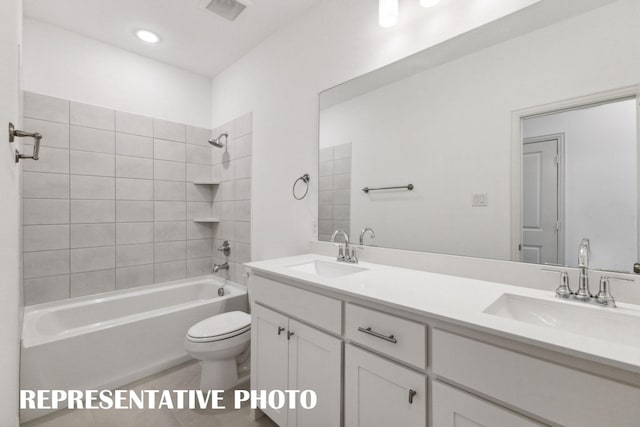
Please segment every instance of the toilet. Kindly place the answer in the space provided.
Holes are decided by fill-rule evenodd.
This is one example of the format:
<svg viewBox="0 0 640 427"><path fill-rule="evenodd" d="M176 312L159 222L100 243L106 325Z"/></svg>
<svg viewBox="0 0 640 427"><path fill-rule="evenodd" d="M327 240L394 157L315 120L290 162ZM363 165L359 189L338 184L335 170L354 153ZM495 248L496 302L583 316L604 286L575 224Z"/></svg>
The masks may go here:
<svg viewBox="0 0 640 427"><path fill-rule="evenodd" d="M200 390L228 390L249 379L250 353L251 318L249 314L238 311L233 311L220 314L201 321L190 327L185 338L185 350L194 358L199 360L202 368L200 383Z"/></svg>

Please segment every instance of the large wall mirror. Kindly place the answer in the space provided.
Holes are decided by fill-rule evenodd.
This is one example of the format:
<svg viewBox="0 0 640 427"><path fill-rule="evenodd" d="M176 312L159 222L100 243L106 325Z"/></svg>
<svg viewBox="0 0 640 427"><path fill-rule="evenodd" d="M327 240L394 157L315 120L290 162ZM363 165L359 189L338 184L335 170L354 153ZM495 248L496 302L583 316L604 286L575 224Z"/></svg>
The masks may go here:
<svg viewBox="0 0 640 427"><path fill-rule="evenodd" d="M592 268L629 272L639 259L638 87L640 83L640 29L634 17L640 16L640 4L635 0L573 2L562 10L563 16L556 16L550 1L544 1L480 29L323 92L320 97L319 168L319 240L329 240L335 229L344 228L356 243L364 226L374 228L375 239L367 232L364 244L393 248L534 263L576 266L578 249L582 238L590 239ZM531 25L515 31L512 24L524 20Z"/></svg>

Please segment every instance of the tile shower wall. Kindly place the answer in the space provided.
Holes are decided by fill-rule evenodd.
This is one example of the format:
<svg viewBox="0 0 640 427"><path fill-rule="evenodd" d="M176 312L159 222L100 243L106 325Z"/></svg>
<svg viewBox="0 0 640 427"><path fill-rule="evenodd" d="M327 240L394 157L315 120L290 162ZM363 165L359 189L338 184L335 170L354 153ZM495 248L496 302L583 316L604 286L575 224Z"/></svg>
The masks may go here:
<svg viewBox="0 0 640 427"><path fill-rule="evenodd" d="M321 148L319 154L320 159L319 168L319 241L329 241L334 230L342 228L350 235L350 208L351 196L350 192L351 184L351 169L352 143L348 143L329 147Z"/></svg>
<svg viewBox="0 0 640 427"><path fill-rule="evenodd" d="M232 261L232 279L238 269L235 263L249 261L250 230L249 199L251 116L238 121L239 134L233 122L230 133L230 156L224 166L222 153L214 152L207 141L212 134L209 130L26 92L23 109L25 130L41 132L44 136L39 161L24 163L24 292L26 305L208 274L211 270L214 232L217 240L224 236L237 245ZM193 223L195 217L212 217L214 205L224 221L218 225ZM213 170L224 182L219 186L193 184L193 180L213 180ZM233 202L233 210L224 204Z"/></svg>
<svg viewBox="0 0 640 427"><path fill-rule="evenodd" d="M220 184L214 189L213 216L220 218L220 223L214 226L214 262L221 264L228 261L230 267L228 271L221 270L218 275L242 284L246 284L246 276L241 264L251 260L251 194L252 148L252 114L247 114L214 129L214 138L223 133L228 133L227 143L224 148L213 148L213 174L215 178L220 180ZM223 253L218 250L226 239L231 244L231 252L229 257L225 257Z"/></svg>

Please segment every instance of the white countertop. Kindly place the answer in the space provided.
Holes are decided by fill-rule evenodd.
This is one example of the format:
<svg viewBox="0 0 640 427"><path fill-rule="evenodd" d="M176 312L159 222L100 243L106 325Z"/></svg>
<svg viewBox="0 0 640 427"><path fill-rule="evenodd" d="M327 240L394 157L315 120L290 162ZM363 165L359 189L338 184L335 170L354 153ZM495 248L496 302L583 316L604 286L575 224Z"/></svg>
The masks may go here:
<svg viewBox="0 0 640 427"><path fill-rule="evenodd" d="M640 306L620 303L617 308L606 308L578 302L555 299L554 290L545 291L491 282L362 262L356 265L368 269L359 273L335 278L323 277L290 269L290 267L318 260L335 262L335 258L312 254L256 262L245 264L253 271L304 283L309 286L336 292L413 313L439 319L443 321L462 326L615 367L640 373L640 348L580 335L555 328L535 325L482 312L505 293L556 302L560 304L571 304L593 310L602 310L634 316L640 318Z"/></svg>

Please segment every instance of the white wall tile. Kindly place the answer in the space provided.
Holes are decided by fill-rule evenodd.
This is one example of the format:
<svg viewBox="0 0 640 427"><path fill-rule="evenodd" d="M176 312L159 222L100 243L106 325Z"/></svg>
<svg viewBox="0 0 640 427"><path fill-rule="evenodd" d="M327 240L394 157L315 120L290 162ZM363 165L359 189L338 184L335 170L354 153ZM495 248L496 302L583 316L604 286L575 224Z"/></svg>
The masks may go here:
<svg viewBox="0 0 640 427"><path fill-rule="evenodd" d="M149 137L153 137L153 120L152 118L129 113L117 111L115 117L116 131L124 133Z"/></svg>
<svg viewBox="0 0 640 427"><path fill-rule="evenodd" d="M186 126L182 124L167 121L163 120L153 119L154 133L154 138L180 142L184 143L186 136Z"/></svg>
<svg viewBox="0 0 640 427"><path fill-rule="evenodd" d="M252 176L251 167L251 162L252 156L248 156L235 160L236 165L235 168L235 178L238 179L249 178Z"/></svg>
<svg viewBox="0 0 640 427"><path fill-rule="evenodd" d="M27 161L22 163L24 172L41 172L65 174L69 173L69 150L49 147L41 147L40 149L38 161ZM32 146L26 144L22 151L31 156L32 151Z"/></svg>
<svg viewBox="0 0 640 427"><path fill-rule="evenodd" d="M336 190L349 190L351 185L351 175L349 174L339 174L333 176L333 189Z"/></svg>
<svg viewBox="0 0 640 427"><path fill-rule="evenodd" d="M81 151L70 150L70 173L78 175L108 176L113 177L115 173L115 156L111 154L98 153Z"/></svg>
<svg viewBox="0 0 640 427"><path fill-rule="evenodd" d="M241 263L245 263L251 261L251 249L249 244L237 242L233 242L235 243L235 254L236 254L235 258L236 262Z"/></svg>
<svg viewBox="0 0 640 427"><path fill-rule="evenodd" d="M70 130L70 142L69 147L73 150L77 150L104 153L111 154L115 153L115 133L111 131L107 131L98 129L83 127L71 125Z"/></svg>
<svg viewBox="0 0 640 427"><path fill-rule="evenodd" d="M71 248L81 248L107 246L115 245L115 224L111 223L105 223L103 224L75 224L71 225Z"/></svg>
<svg viewBox="0 0 640 427"><path fill-rule="evenodd" d="M200 258L198 259L191 259L187 260L187 277L194 277L208 275L212 273L212 258Z"/></svg>
<svg viewBox="0 0 640 427"><path fill-rule="evenodd" d="M36 279L28 279L24 281L24 301L25 305L30 305L66 299L70 297L69 282L69 275L60 275L58 276L45 277Z"/></svg>
<svg viewBox="0 0 640 427"><path fill-rule="evenodd" d="M25 118L23 122L24 130L28 132L37 132L44 136L41 141L41 146L69 149L69 126L66 124L27 118Z"/></svg>
<svg viewBox="0 0 640 427"><path fill-rule="evenodd" d="M158 242L154 244L154 259L155 263L159 263L171 261L182 260L186 259L186 241L175 241L171 242Z"/></svg>
<svg viewBox="0 0 640 427"><path fill-rule="evenodd" d="M23 177L23 197L28 198L69 198L69 176L65 174L35 173L34 172L24 172Z"/></svg>
<svg viewBox="0 0 640 427"><path fill-rule="evenodd" d="M209 165L213 164L212 163L212 157L211 148L197 145L190 144L186 144L186 162L190 163Z"/></svg>
<svg viewBox="0 0 640 427"><path fill-rule="evenodd" d="M151 180L120 178L116 178L116 199L121 200L128 200L149 201L153 200L153 181Z"/></svg>
<svg viewBox="0 0 640 427"><path fill-rule="evenodd" d="M70 102L70 124L113 131L115 130L115 112L112 110L92 105L74 102Z"/></svg>
<svg viewBox="0 0 640 427"><path fill-rule="evenodd" d="M120 268L125 267L150 264L153 264L154 260L154 247L153 243L146 243L144 244L120 245L116 246L116 267Z"/></svg>
<svg viewBox="0 0 640 427"><path fill-rule="evenodd" d="M69 274L69 250L60 250L58 251L32 252L24 254L24 279L39 278L58 275Z"/></svg>
<svg viewBox="0 0 640 427"><path fill-rule="evenodd" d="M159 201L155 201L154 204L154 217L155 221L182 221L186 220L186 206L185 202L177 202Z"/></svg>
<svg viewBox="0 0 640 427"><path fill-rule="evenodd" d="M107 292L115 290L115 269L111 269L107 270L95 271L71 274L70 277L70 293L72 298L88 295Z"/></svg>
<svg viewBox="0 0 640 427"><path fill-rule="evenodd" d="M28 225L23 228L24 236L24 251L28 252L54 250L69 248L69 225Z"/></svg>
<svg viewBox="0 0 640 427"><path fill-rule="evenodd" d="M251 222L235 222L235 241L241 243L250 244L251 240Z"/></svg>
<svg viewBox="0 0 640 427"><path fill-rule="evenodd" d="M213 186L207 185L196 185L192 183L186 183L186 201L196 201L201 202L206 201L211 202L213 199Z"/></svg>
<svg viewBox="0 0 640 427"><path fill-rule="evenodd" d="M252 152L252 135L248 134L238 138L234 141L235 147L235 158L240 158L250 156Z"/></svg>
<svg viewBox="0 0 640 427"><path fill-rule="evenodd" d="M177 162L185 162L186 154L185 144L177 142L154 139L154 157L155 159L172 161Z"/></svg>
<svg viewBox="0 0 640 427"><path fill-rule="evenodd" d="M153 242L154 224L151 222L147 223L141 222L136 223L116 223L116 242L118 245L127 244L133 244Z"/></svg>
<svg viewBox="0 0 640 427"><path fill-rule="evenodd" d="M187 221L187 232L186 239L203 239L212 238L213 234L213 229L217 228L218 224L209 224L195 223L191 221Z"/></svg>
<svg viewBox="0 0 640 427"><path fill-rule="evenodd" d="M124 156L116 156L116 177L145 179L153 179L154 175L153 166L153 160L145 158Z"/></svg>
<svg viewBox="0 0 640 427"><path fill-rule="evenodd" d="M215 190L214 201L235 201L235 181L224 181L219 184Z"/></svg>
<svg viewBox="0 0 640 427"><path fill-rule="evenodd" d="M156 180L154 183L154 197L156 201L185 201L185 196L186 184L183 182L168 181L164 181Z"/></svg>
<svg viewBox="0 0 640 427"><path fill-rule="evenodd" d="M251 179L249 178L247 179L239 179L235 181L235 200L249 200L251 197Z"/></svg>
<svg viewBox="0 0 640 427"><path fill-rule="evenodd" d="M154 241L157 242L172 241L185 240L187 236L186 231L188 222L184 221L172 221L170 222L155 222L154 227Z"/></svg>
<svg viewBox="0 0 640 427"><path fill-rule="evenodd" d="M115 222L115 201L111 200L71 200L70 205L70 217L71 223L108 223Z"/></svg>
<svg viewBox="0 0 640 427"><path fill-rule="evenodd" d="M248 200L244 201L235 201L235 220L238 221L247 221L247 222L251 220L251 201Z"/></svg>
<svg viewBox="0 0 640 427"><path fill-rule="evenodd" d="M70 175L70 199L115 199L115 179L111 177L102 177L79 175Z"/></svg>
<svg viewBox="0 0 640 427"><path fill-rule="evenodd" d="M212 251L213 239L203 239L201 240L191 240L187 241L187 259L199 258L212 257Z"/></svg>
<svg viewBox="0 0 640 427"><path fill-rule="evenodd" d="M110 246L108 247L89 248L77 249L71 249L70 254L70 259L71 273L84 272L110 269L115 268L115 246Z"/></svg>
<svg viewBox="0 0 640 427"><path fill-rule="evenodd" d="M197 164L187 163L186 166L186 182L192 182L196 180L210 180L212 177L212 167L207 165L201 165Z"/></svg>
<svg viewBox="0 0 640 427"><path fill-rule="evenodd" d="M154 207L152 201L128 201L118 200L116 203L116 222L142 222L153 221L153 211Z"/></svg>
<svg viewBox="0 0 640 427"><path fill-rule="evenodd" d="M191 126L186 126L186 142L190 144L200 145L202 146L211 147L208 141L212 136L212 131L209 129L200 128Z"/></svg>
<svg viewBox="0 0 640 427"><path fill-rule="evenodd" d="M69 101L25 91L23 104L24 112L24 117L39 119L63 123L69 123Z"/></svg>
<svg viewBox="0 0 640 427"><path fill-rule="evenodd" d="M159 283L174 280L184 279L186 276L186 263L185 259L180 261L176 261L163 263L158 263L154 264L154 279L156 283Z"/></svg>
<svg viewBox="0 0 640 427"><path fill-rule="evenodd" d="M154 265L143 265L134 267L120 268L116 269L116 289L124 289L138 286L142 286L154 283Z"/></svg>
<svg viewBox="0 0 640 427"><path fill-rule="evenodd" d="M64 224L69 224L69 201L62 199L25 199L23 203L23 217L24 225Z"/></svg>
<svg viewBox="0 0 640 427"><path fill-rule="evenodd" d="M173 162L172 161L154 160L154 178L160 180L181 181L185 181L186 174L185 167L185 163Z"/></svg>
<svg viewBox="0 0 640 427"><path fill-rule="evenodd" d="M212 206L210 202L187 202L187 219L192 220L196 218L206 217L210 217L212 214Z"/></svg>
<svg viewBox="0 0 640 427"><path fill-rule="evenodd" d="M235 239L235 225L233 221L224 221L219 223L217 229L214 230L214 238L221 240L225 240L234 241Z"/></svg>
<svg viewBox="0 0 640 427"><path fill-rule="evenodd" d="M151 138L141 136L122 133L116 133L116 154L120 155L140 157L149 158L153 158L153 139Z"/></svg>
<svg viewBox="0 0 640 427"><path fill-rule="evenodd" d="M235 121L235 130L237 138L252 132L252 128L253 124L252 119L252 113L248 113L244 115L239 117Z"/></svg>

